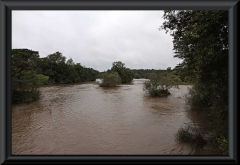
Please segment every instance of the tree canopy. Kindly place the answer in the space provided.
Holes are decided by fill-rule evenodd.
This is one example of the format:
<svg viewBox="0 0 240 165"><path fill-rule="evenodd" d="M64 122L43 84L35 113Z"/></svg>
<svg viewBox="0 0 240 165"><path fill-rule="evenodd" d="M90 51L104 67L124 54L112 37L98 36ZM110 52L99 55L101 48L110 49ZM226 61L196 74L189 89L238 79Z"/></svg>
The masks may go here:
<svg viewBox="0 0 240 165"><path fill-rule="evenodd" d="M122 80L118 73L116 72L113 72L106 74L103 79L102 83L99 85L102 87L115 87L120 84L121 84Z"/></svg>
<svg viewBox="0 0 240 165"><path fill-rule="evenodd" d="M107 72L105 73L101 73L101 75L99 76L103 77L103 81L101 85L100 83L100 86L109 87L117 86L119 84L124 83L128 83L132 82L134 75L131 69L125 67L125 64L120 61L117 61L112 63L112 68L107 70Z"/></svg>
<svg viewBox="0 0 240 165"><path fill-rule="evenodd" d="M134 75L132 71L131 70L131 69L125 67L125 64L120 61L116 61L118 62L113 62L112 65L112 67L110 71L108 72L117 72L121 78L122 79L122 83L130 83L133 79Z"/></svg>

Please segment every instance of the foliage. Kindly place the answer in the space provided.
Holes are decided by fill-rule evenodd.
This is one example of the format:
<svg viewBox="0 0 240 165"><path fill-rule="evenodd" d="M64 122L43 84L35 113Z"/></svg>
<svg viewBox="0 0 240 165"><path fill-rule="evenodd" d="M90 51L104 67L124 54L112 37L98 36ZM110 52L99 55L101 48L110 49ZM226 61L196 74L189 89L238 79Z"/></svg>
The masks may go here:
<svg viewBox="0 0 240 165"><path fill-rule="evenodd" d="M125 67L125 64L120 61L117 61L112 63L112 68L107 70L107 72L101 72L97 77L99 78L103 78L103 82L100 85L100 86L105 87L114 87L118 85L118 84L125 83L131 83L133 79L134 75L131 69Z"/></svg>
<svg viewBox="0 0 240 165"><path fill-rule="evenodd" d="M223 137L224 139L228 139L228 96L228 51L229 47L228 42L228 11L224 10L184 10L180 11L170 10L165 10L163 18L166 19L161 28L169 32L172 37L173 35L173 48L176 54L175 56L184 60L178 67L189 80L194 83L194 94L192 98L196 101L196 98L208 108L209 112L209 118L213 142L213 144L218 144L216 139Z"/></svg>
<svg viewBox="0 0 240 165"><path fill-rule="evenodd" d="M172 32L174 48L176 55L174 56L183 59L183 63L181 64L181 68L192 72L191 76L195 79L195 83L197 83L202 87L201 92L201 99L205 99L209 100L209 106L211 106L211 102L216 101L212 96L214 92L216 97L224 96L222 100L227 104L228 78L228 18L228 12L226 11L181 11L172 11L166 10L163 18L169 21L164 22L162 28L166 30L171 30Z"/></svg>
<svg viewBox="0 0 240 165"><path fill-rule="evenodd" d="M27 103L38 100L40 97L40 92L39 90L27 91L19 90L15 90L12 94L12 103Z"/></svg>
<svg viewBox="0 0 240 165"><path fill-rule="evenodd" d="M45 75L49 76L49 79L48 83L50 84L57 83L76 83L88 81L94 81L99 73L98 71L91 68L87 68L78 63L75 64L71 58L66 61L66 57L63 56L60 52L56 52L56 53L51 54L46 57L40 59L39 64L39 68L41 68L42 74Z"/></svg>
<svg viewBox="0 0 240 165"><path fill-rule="evenodd" d="M169 95L170 93L167 87L166 89L164 86L159 87L155 85L155 84L150 81L148 81L144 83L144 90L146 90L149 95L153 97L163 97Z"/></svg>
<svg viewBox="0 0 240 165"><path fill-rule="evenodd" d="M12 102L14 103L29 102L37 100L39 98L40 92L39 93L38 89L40 86L48 81L48 76L45 76L41 74L37 74L38 69L37 68L37 61L39 57L38 52L32 50L24 49L13 49L12 52Z"/></svg>
<svg viewBox="0 0 240 165"><path fill-rule="evenodd" d="M197 146L202 146L206 144L206 141L204 136L199 130L196 125L197 124L191 125L189 124L183 128L180 128L176 134L175 135L175 139L182 142L190 144L193 144Z"/></svg>
<svg viewBox="0 0 240 165"><path fill-rule="evenodd" d="M122 79L122 83L130 83L133 79L134 76L131 70L131 69L125 67L125 64L120 61L116 61L118 62L113 62L111 70L107 71L110 72L117 72L121 78Z"/></svg>
<svg viewBox="0 0 240 165"><path fill-rule="evenodd" d="M41 74L37 74L39 75L36 75L36 84L39 86L47 84L49 77Z"/></svg>
<svg viewBox="0 0 240 165"><path fill-rule="evenodd" d="M177 77L178 76L172 75L167 72L157 71L159 72L153 73L151 74L149 78L150 78L150 81L146 81L144 84L144 89L150 96L157 97L161 97L166 96L170 94L169 89L174 86L177 87L181 80Z"/></svg>
<svg viewBox="0 0 240 165"><path fill-rule="evenodd" d="M170 68L172 67L169 67L165 70L146 69L133 69L132 71L134 75L134 78L137 79L141 78L150 79L151 74L154 73L161 72L159 73L165 74L174 81L175 81L176 84L181 85L192 84L188 75L188 74L185 73L186 71L180 68L178 67L180 66L177 66L173 69Z"/></svg>
<svg viewBox="0 0 240 165"><path fill-rule="evenodd" d="M150 69L133 69L132 71L134 75L134 78L137 79L142 78L149 79L149 77L151 73L154 73L158 70Z"/></svg>
<svg viewBox="0 0 240 165"><path fill-rule="evenodd" d="M39 87L44 84L63 83L75 83L87 81L94 81L99 73L98 71L91 68L87 68L83 66L79 63L75 64L71 58L66 61L66 57L59 52L51 54L44 58L40 58L38 52L36 51L25 49L13 49L12 52L12 99L13 103L17 103L34 101L39 97L40 93L38 90Z"/></svg>
<svg viewBox="0 0 240 165"><path fill-rule="evenodd" d="M105 76L101 84L99 85L102 87L114 87L121 83L122 81L122 80L118 73L116 72L112 72L110 73L105 75Z"/></svg>
<svg viewBox="0 0 240 165"><path fill-rule="evenodd" d="M202 100L197 91L198 91L198 86L196 84L190 89L189 90L187 97L186 95L186 100L188 104L192 106L202 108L200 109L207 108L208 108L206 101L208 100Z"/></svg>

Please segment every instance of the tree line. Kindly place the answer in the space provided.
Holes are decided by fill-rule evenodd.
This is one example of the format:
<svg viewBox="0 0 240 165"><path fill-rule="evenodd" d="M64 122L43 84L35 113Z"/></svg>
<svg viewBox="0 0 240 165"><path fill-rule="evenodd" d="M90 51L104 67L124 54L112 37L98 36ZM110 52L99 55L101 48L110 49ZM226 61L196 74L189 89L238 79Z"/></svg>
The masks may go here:
<svg viewBox="0 0 240 165"><path fill-rule="evenodd" d="M71 58L67 60L65 56L58 52L51 54L44 58L40 58L38 51L31 50L27 49L13 49L11 53L12 65L12 72L11 70L12 78L12 103L24 103L34 101L38 99L40 95L40 93L38 89L41 85L48 84L74 83L78 83L88 81L94 81L99 73L97 70L83 66L79 63L75 64Z"/></svg>
<svg viewBox="0 0 240 165"><path fill-rule="evenodd" d="M153 77L153 74L160 72L165 74L168 78L176 81L183 85L184 82L179 75L179 69L175 69L167 68L167 70L141 69L133 69L127 68L123 62L117 61L112 63L112 67L105 72L100 72L92 68L88 68L83 66L79 63L74 63L71 57L68 61L60 52L56 52L47 56L47 57L40 58L38 51L31 50L27 49L12 49L11 60L12 58L12 103L25 103L37 100L40 95L38 88L42 85L52 84L75 83L79 83L89 81L95 81L96 78L102 78L103 82L100 86L115 86L122 83L131 83L134 78L147 78Z"/></svg>
<svg viewBox="0 0 240 165"><path fill-rule="evenodd" d="M179 83L179 85L182 85L191 84L191 81L189 76L183 72L183 70L177 66L175 68L171 70L171 67L168 67L166 70L162 69L130 69L133 75L133 79L149 79L151 78L153 74L157 74L160 73L164 75L167 75L169 79L170 78L174 80L174 81ZM99 76L98 74L97 78L103 79L105 74L108 72L106 71L102 71L104 72L99 72Z"/></svg>

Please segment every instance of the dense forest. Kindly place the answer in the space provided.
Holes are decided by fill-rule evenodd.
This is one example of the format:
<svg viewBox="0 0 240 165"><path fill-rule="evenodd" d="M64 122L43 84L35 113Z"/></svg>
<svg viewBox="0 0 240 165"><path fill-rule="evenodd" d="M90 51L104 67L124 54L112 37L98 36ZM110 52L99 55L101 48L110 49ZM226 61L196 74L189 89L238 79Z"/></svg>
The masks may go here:
<svg viewBox="0 0 240 165"><path fill-rule="evenodd" d="M205 112L209 119L208 129L202 134L208 134L209 138L209 141L217 146L226 154L228 153L228 52L229 48L228 41L228 10L184 10L180 11L172 10L165 10L163 17L165 21L160 29L170 33L173 38L173 48L175 51L175 57L183 59L183 62L178 66L187 77L191 79L194 84L189 101L193 106L197 106L200 110ZM184 129L180 135L189 139L189 134L185 134ZM196 141L196 138L191 140Z"/></svg>

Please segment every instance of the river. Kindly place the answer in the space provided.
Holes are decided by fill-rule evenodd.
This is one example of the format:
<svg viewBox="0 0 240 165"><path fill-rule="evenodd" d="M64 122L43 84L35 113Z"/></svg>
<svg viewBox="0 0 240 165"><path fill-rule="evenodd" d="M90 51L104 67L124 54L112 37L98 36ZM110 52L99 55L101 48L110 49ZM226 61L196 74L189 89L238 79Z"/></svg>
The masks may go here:
<svg viewBox="0 0 240 165"><path fill-rule="evenodd" d="M93 82L80 84L66 85L57 85L41 87L40 89L42 93L41 98L37 101L26 104L12 105L12 154L48 154L52 155L63 154L75 154L80 155L85 154L105 154L103 155L116 154L120 155L133 154L177 155L188 154L218 154L218 152L210 148L206 147L201 150L189 145L180 143L174 139L174 134L187 123L193 121L204 122L204 118L200 115L198 111L191 110L184 98L188 91L189 86L181 85L179 89L171 89L171 96L162 98L153 98L146 96L142 86L145 79L135 79L132 85L123 85L113 88L104 88Z"/></svg>

